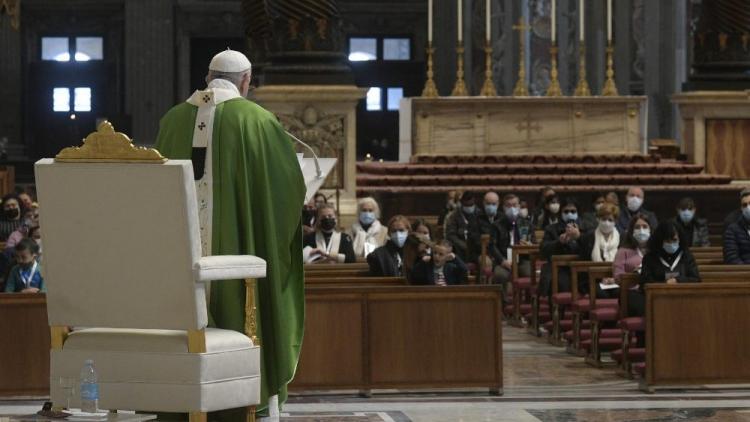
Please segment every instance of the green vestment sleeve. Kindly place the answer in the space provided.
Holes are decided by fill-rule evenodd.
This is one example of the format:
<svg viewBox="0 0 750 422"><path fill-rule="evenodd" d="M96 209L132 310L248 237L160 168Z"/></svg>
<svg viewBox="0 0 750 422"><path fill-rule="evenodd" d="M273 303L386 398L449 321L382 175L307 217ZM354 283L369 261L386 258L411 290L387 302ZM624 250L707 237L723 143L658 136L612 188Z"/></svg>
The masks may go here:
<svg viewBox="0 0 750 422"><path fill-rule="evenodd" d="M237 98L218 105L215 112L212 144L213 186L212 254L217 255L249 254L264 258L267 263L267 277L258 281L257 296L258 331L261 344L261 410L267 406L268 397L278 394L280 404L286 400L286 385L293 379L302 343L304 319L304 288L302 258L302 236L300 211L304 201L305 185L291 141L273 114L245 99ZM187 103L174 106L162 119L156 148L169 159L191 159L192 135L197 108ZM245 289L243 280L212 282L210 312L217 327L244 332L245 310Z"/></svg>

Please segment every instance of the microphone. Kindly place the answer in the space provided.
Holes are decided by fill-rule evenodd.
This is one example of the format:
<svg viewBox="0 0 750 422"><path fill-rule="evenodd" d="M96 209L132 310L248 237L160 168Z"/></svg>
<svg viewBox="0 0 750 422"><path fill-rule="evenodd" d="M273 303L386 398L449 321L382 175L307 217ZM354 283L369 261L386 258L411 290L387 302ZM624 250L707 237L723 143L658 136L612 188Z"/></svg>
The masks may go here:
<svg viewBox="0 0 750 422"><path fill-rule="evenodd" d="M288 131L285 131L287 135L303 146L310 151L313 156L314 161L316 169L316 178L320 180L322 173L318 160L318 158L313 149L307 144Z"/></svg>

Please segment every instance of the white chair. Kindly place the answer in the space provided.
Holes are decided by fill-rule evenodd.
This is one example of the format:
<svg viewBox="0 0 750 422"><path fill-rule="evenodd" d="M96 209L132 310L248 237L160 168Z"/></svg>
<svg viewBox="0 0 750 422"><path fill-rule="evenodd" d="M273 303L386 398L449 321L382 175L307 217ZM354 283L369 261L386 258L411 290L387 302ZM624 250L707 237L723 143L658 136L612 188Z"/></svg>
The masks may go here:
<svg viewBox="0 0 750 422"><path fill-rule="evenodd" d="M207 328L205 281L262 278L266 273L265 260L251 256L201 257L196 196L191 162L175 160L161 163L56 162L50 158L36 162L36 180L44 230L44 273L48 286L48 314L52 335L50 388L53 405L61 407L66 403L66 393L60 386L60 378L78 378L85 359L93 359L99 377L100 409L190 413L190 420L206 420L206 412L247 406L252 420L255 406L260 400L260 349L246 335L230 330ZM79 402L77 387L71 401L74 408ZM109 134L99 130L101 136L120 136L109 127ZM89 327L75 329L68 334L67 327Z"/></svg>

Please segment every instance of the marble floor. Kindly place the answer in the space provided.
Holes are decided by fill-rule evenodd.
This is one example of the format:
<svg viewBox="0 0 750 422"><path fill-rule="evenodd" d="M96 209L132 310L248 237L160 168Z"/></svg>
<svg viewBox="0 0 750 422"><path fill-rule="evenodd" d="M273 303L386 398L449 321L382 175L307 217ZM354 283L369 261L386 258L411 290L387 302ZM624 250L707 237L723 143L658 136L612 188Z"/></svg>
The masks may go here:
<svg viewBox="0 0 750 422"><path fill-rule="evenodd" d="M520 328L506 327L504 333L504 396L489 396L486 391L432 391L426 392L376 391L371 398L358 397L355 392L321 392L316 394L292 395L282 413L281 421L298 422L423 422L463 421L574 422L664 422L668 421L717 422L750 421L750 385L743 388L723 386L699 389L681 389L659 390L654 394L646 394L639 391L636 382L617 377L613 368L595 369L585 364L581 358L567 354L564 349L551 346L541 339L533 338ZM41 407L42 401L0 401L0 415L17 415L33 413Z"/></svg>

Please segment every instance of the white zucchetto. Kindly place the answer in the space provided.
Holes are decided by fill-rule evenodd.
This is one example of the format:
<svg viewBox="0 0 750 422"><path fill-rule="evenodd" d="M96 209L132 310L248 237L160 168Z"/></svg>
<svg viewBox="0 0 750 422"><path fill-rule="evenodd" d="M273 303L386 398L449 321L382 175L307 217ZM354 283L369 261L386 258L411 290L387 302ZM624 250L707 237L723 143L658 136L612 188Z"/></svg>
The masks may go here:
<svg viewBox="0 0 750 422"><path fill-rule="evenodd" d="M215 55L212 59L209 66L209 70L227 73L237 73L251 70L251 63L245 55L240 52L228 49Z"/></svg>

